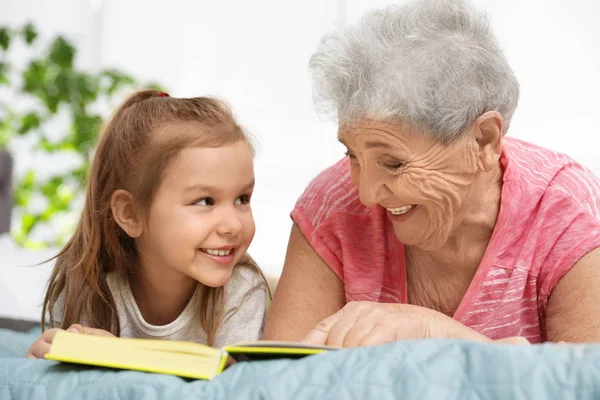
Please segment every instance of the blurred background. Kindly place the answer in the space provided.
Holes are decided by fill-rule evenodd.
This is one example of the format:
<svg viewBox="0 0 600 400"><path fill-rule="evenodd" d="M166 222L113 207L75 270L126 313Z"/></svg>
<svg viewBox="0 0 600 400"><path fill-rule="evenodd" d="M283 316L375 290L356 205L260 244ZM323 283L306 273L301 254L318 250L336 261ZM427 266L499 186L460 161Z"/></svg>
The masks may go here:
<svg viewBox="0 0 600 400"><path fill-rule="evenodd" d="M69 236L79 215L86 168L103 118L134 89L151 86L161 88L176 97L214 95L227 99L239 120L257 139L256 184L253 208L258 230L250 252L269 276L281 273L291 221L288 215L307 184L320 171L342 157L343 150L336 140L336 126L330 121L320 120L313 109L307 62L323 33L356 21L366 10L392 4L384 0L221 0L174 0L169 3L155 0L0 0L0 316L19 318L38 318L40 301L50 266L27 267L53 256ZM598 153L600 109L600 2L596 0L474 0L475 4L491 13L493 27L520 82L522 95L509 134L571 155L598 174L600 170ZM15 205L9 208L5 199L12 196ZM8 177L13 181L1 192Z"/></svg>

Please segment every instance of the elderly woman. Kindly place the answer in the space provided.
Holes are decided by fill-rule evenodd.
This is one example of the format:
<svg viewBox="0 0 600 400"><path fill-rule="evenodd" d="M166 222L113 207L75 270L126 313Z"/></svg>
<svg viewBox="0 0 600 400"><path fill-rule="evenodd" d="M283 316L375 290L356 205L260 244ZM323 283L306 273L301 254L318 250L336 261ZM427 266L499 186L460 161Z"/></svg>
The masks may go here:
<svg viewBox="0 0 600 400"><path fill-rule="evenodd" d="M600 181L569 157L506 136L517 102L520 88L484 16L458 0L424 0L367 14L358 25L325 37L311 62L318 97L335 110L339 124L338 139L347 149L346 157L317 176L299 199L292 213L293 224L283 273L269 312L264 339L304 340L317 344L360 346L411 338L453 338L487 342L594 341L600 339Z"/></svg>

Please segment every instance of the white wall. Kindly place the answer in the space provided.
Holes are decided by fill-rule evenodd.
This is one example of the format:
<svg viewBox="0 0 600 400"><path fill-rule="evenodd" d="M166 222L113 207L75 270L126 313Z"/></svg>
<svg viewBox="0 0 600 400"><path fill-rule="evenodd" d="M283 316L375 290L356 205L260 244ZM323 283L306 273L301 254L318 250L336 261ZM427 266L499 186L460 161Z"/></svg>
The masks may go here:
<svg viewBox="0 0 600 400"><path fill-rule="evenodd" d="M43 28L43 33L65 32L80 45L82 65L92 68L108 66L121 68L139 77L162 81L174 96L214 94L229 100L242 123L260 139L256 173L257 184L254 208L258 231L250 251L270 274L278 274L283 262L290 225L289 214L295 201L311 178L342 155L342 149L336 142L334 125L318 121L313 109L307 62L321 35L338 24L354 21L368 8L390 4L383 0L294 1L288 0L233 0L221 1L175 0L169 3L155 0L94 0L90 2L79 0L0 0L0 23L17 23L32 19ZM600 2L593 0L570 2L566 0L477 0L476 2L491 12L493 26L521 83L522 95L510 134L568 153L600 172L600 161L596 158L600 101L600 42Z"/></svg>

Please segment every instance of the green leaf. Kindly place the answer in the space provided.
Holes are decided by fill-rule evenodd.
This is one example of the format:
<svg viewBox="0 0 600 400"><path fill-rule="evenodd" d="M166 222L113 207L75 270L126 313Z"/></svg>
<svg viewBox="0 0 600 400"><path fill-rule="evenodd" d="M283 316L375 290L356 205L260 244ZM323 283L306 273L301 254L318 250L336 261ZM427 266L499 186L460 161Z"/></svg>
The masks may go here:
<svg viewBox="0 0 600 400"><path fill-rule="evenodd" d="M18 130L18 133L21 135L25 134L30 131L39 127L41 122L41 119L39 115L33 112L24 115L21 121L21 125Z"/></svg>
<svg viewBox="0 0 600 400"><path fill-rule="evenodd" d="M41 214L40 218L43 222L47 222L51 220L59 211L58 209L52 206L50 206Z"/></svg>
<svg viewBox="0 0 600 400"><path fill-rule="evenodd" d="M97 99L99 91L99 79L83 73L74 74L71 88L72 90L71 97L71 101L74 105L77 104L79 108L75 112L84 113L88 104L93 102Z"/></svg>
<svg viewBox="0 0 600 400"><path fill-rule="evenodd" d="M99 136L102 124L102 120L100 116L96 115L79 114L75 116L72 128L72 133L70 136L71 141L81 154L86 155L93 149Z"/></svg>
<svg viewBox="0 0 600 400"><path fill-rule="evenodd" d="M84 162L84 165L79 168L76 169L71 172L71 175L81 187L85 187L87 180L87 179L91 165L89 159L90 158L86 158Z"/></svg>
<svg viewBox="0 0 600 400"><path fill-rule="evenodd" d="M39 241L35 241L28 238L24 240L22 246L27 249L34 250L40 250L48 247L46 243Z"/></svg>
<svg viewBox="0 0 600 400"><path fill-rule="evenodd" d="M30 201L31 195L31 193L21 189L16 189L13 194L14 200L15 205L20 208L22 208L27 207Z"/></svg>
<svg viewBox="0 0 600 400"><path fill-rule="evenodd" d="M34 170L30 170L13 186L13 193L14 201L16 206L22 208L26 207L29 203L32 193L36 185L36 178Z"/></svg>
<svg viewBox="0 0 600 400"><path fill-rule="evenodd" d="M0 119L0 149L5 149L7 145L13 136L14 132L11 128L11 115L4 119Z"/></svg>
<svg viewBox="0 0 600 400"><path fill-rule="evenodd" d="M10 136L7 135L6 132L0 131L0 150L4 150L7 148L7 144L8 144L10 140Z"/></svg>
<svg viewBox="0 0 600 400"><path fill-rule="evenodd" d="M0 27L0 46L4 51L8 50L11 40L11 32L8 28L4 27Z"/></svg>
<svg viewBox="0 0 600 400"><path fill-rule="evenodd" d="M59 96L55 93L50 91L44 100L51 114L56 114L61 100Z"/></svg>
<svg viewBox="0 0 600 400"><path fill-rule="evenodd" d="M43 150L49 153L51 153L57 151L59 147L57 145L50 142L45 138L41 138L36 147L41 150Z"/></svg>
<svg viewBox="0 0 600 400"><path fill-rule="evenodd" d="M121 73L115 70L106 70L101 73L101 75L106 78L110 81L108 88L106 89L106 93L110 95L114 94L118 90L126 86L134 85L135 81L131 76Z"/></svg>
<svg viewBox="0 0 600 400"><path fill-rule="evenodd" d="M67 210L71 202L76 194L74 190L63 184L58 188L56 198L57 202L60 206L62 210Z"/></svg>
<svg viewBox="0 0 600 400"><path fill-rule="evenodd" d="M11 233L14 240L18 245L23 246L25 241L25 236L20 227L12 230Z"/></svg>
<svg viewBox="0 0 600 400"><path fill-rule="evenodd" d="M58 146L58 149L62 151L73 151L77 152L77 147L73 143L66 141L65 142L61 142Z"/></svg>
<svg viewBox="0 0 600 400"><path fill-rule="evenodd" d="M34 170L29 170L23 177L21 181L21 185L26 189L30 190L34 188L36 183L36 175Z"/></svg>
<svg viewBox="0 0 600 400"><path fill-rule="evenodd" d="M72 69L73 65L74 58L76 51L74 47L65 39L60 36L55 39L50 48L48 57L51 62L57 65L62 68Z"/></svg>
<svg viewBox="0 0 600 400"><path fill-rule="evenodd" d="M21 227L22 231L26 234L29 234L33 229L40 219L40 217L36 215L27 213L29 214L27 214L23 215L21 219Z"/></svg>
<svg viewBox="0 0 600 400"><path fill-rule="evenodd" d="M27 44L32 44L35 39L37 38L38 34L36 29L33 24L29 23L28 22L23 29L23 33L25 37L25 40Z"/></svg>
<svg viewBox="0 0 600 400"><path fill-rule="evenodd" d="M6 85L10 83L9 80L8 74L10 70L10 68L9 64L2 62L0 62L0 85Z"/></svg>
<svg viewBox="0 0 600 400"><path fill-rule="evenodd" d="M55 197L58 192L59 187L63 184L64 180L65 179L61 176L56 176L51 179L43 185L41 190L43 195L50 200Z"/></svg>
<svg viewBox="0 0 600 400"><path fill-rule="evenodd" d="M27 93L33 94L40 93L38 92L44 93L45 89L46 77L48 73L48 68L47 64L40 60L35 60L30 62L28 66L22 74L23 78L23 86L22 90Z"/></svg>

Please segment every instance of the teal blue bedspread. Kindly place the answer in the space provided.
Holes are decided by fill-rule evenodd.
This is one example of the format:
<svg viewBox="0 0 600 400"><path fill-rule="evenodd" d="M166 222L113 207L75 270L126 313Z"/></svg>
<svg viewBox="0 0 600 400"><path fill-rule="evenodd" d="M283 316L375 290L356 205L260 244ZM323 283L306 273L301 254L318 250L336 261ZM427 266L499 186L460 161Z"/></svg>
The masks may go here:
<svg viewBox="0 0 600 400"><path fill-rule="evenodd" d="M521 346L484 345L459 341L438 340L401 342L369 348L343 350L309 357L299 360L284 360L240 363L232 367L212 381L187 380L172 376L69 365L43 360L30 360L23 358L36 335L0 330L0 400L30 399L49 400L72 399L138 399L142 400L201 399L426 399L596 399L600 398L600 346L567 346L553 345Z"/></svg>

